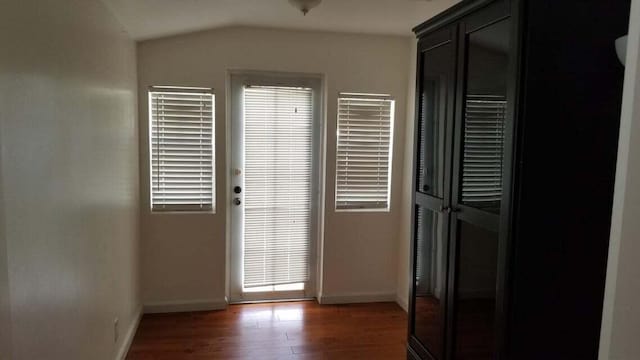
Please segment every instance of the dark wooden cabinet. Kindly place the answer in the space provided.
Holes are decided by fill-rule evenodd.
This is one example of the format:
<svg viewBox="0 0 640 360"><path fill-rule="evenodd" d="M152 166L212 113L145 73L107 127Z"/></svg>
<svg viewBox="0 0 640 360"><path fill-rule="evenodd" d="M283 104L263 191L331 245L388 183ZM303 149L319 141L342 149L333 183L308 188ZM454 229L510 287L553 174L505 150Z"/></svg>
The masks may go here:
<svg viewBox="0 0 640 360"><path fill-rule="evenodd" d="M626 33L630 1L479 0L462 2L414 29L418 37L415 141L413 238L408 351L409 358L446 360L523 359L597 359L609 233L624 68L617 60L613 41Z"/></svg>

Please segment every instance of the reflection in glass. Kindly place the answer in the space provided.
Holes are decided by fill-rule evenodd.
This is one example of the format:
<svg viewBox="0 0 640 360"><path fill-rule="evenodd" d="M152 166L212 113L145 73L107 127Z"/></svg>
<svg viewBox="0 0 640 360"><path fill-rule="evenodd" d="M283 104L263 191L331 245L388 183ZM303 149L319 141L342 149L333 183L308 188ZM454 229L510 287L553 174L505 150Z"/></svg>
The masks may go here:
<svg viewBox="0 0 640 360"><path fill-rule="evenodd" d="M509 21L505 20L468 35L467 82L463 130L463 146L461 203L495 213L499 213L502 194L502 182L506 108L507 104L506 100L509 33Z"/></svg>
<svg viewBox="0 0 640 360"><path fill-rule="evenodd" d="M414 334L429 351L438 358L442 358L444 333L443 332L443 324L444 280L444 266L445 249L442 235L442 217L437 213L421 207L417 207L416 212L416 270L414 307L415 311Z"/></svg>
<svg viewBox="0 0 640 360"><path fill-rule="evenodd" d="M455 360L489 360L494 358L495 352L494 320L495 314L498 238L499 234L459 220L458 227L458 251L455 309Z"/></svg>
<svg viewBox="0 0 640 360"><path fill-rule="evenodd" d="M417 191L442 198L444 194L444 168L445 148L442 139L445 139L447 102L447 89L454 59L452 44L446 44L430 50L426 51L421 64L423 77L420 99L420 105L418 160L418 178Z"/></svg>

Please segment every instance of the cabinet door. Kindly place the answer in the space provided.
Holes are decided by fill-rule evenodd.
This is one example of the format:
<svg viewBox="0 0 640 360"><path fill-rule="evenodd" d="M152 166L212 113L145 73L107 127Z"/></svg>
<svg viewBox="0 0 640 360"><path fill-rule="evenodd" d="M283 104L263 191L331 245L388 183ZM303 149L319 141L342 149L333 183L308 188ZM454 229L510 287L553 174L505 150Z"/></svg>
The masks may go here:
<svg viewBox="0 0 640 360"><path fill-rule="evenodd" d="M424 359L444 359L447 286L448 230L449 214L442 210L447 208L450 202L451 141L453 133L453 100L454 96L456 55L455 38L456 30L452 27L440 31L420 40L418 50L418 69L416 143L415 189L413 263L413 279L409 330L411 347Z"/></svg>
<svg viewBox="0 0 640 360"><path fill-rule="evenodd" d="M499 233L493 229L488 228L472 221L465 221L453 216L452 233L456 240L457 255L455 288L454 293L454 342L453 359L460 360L492 360L497 358L496 305L497 296L496 292L499 254Z"/></svg>
<svg viewBox="0 0 640 360"><path fill-rule="evenodd" d="M464 39L466 59L464 66L464 74L459 119L456 130L456 159L455 164L457 175L455 201L461 205L489 214L500 215L503 189L507 112L507 79L509 60L509 47L510 19L505 19L467 34Z"/></svg>
<svg viewBox="0 0 640 360"><path fill-rule="evenodd" d="M506 253L504 249L505 238L501 232L501 215L504 197L510 176L511 129L513 96L508 79L515 78L511 73L513 53L511 43L511 22L506 1L497 1L490 6L462 20L460 24L459 49L461 56L458 71L460 75L454 142L451 235L452 243L451 260L453 269L450 280L451 303L450 334L453 339L452 358L458 360L487 360L499 358L499 352L502 336L498 319L503 315L502 302Z"/></svg>

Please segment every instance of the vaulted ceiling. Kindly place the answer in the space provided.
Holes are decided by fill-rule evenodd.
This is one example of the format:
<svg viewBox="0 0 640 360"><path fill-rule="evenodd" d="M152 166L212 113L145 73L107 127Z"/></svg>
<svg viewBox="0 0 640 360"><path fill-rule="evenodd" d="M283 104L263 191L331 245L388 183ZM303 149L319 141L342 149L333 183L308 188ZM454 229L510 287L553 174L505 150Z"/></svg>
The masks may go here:
<svg viewBox="0 0 640 360"><path fill-rule="evenodd" d="M103 0L123 24L131 36L138 40L154 38L200 30L239 25L342 32L405 35L411 35L411 28L454 4L460 0L323 0L321 4L305 16L290 4L288 0Z"/></svg>

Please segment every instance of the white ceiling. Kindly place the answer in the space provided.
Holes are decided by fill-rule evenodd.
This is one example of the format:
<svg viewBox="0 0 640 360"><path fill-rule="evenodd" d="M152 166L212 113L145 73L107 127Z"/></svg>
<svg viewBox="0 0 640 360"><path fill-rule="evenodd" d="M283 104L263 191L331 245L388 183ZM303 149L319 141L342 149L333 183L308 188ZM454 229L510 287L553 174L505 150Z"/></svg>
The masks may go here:
<svg viewBox="0 0 640 360"><path fill-rule="evenodd" d="M323 0L321 4L305 16L285 0L103 0L121 21L132 37L141 40L207 29L238 25L360 33L410 35L412 27L424 21L458 2L460 0Z"/></svg>

